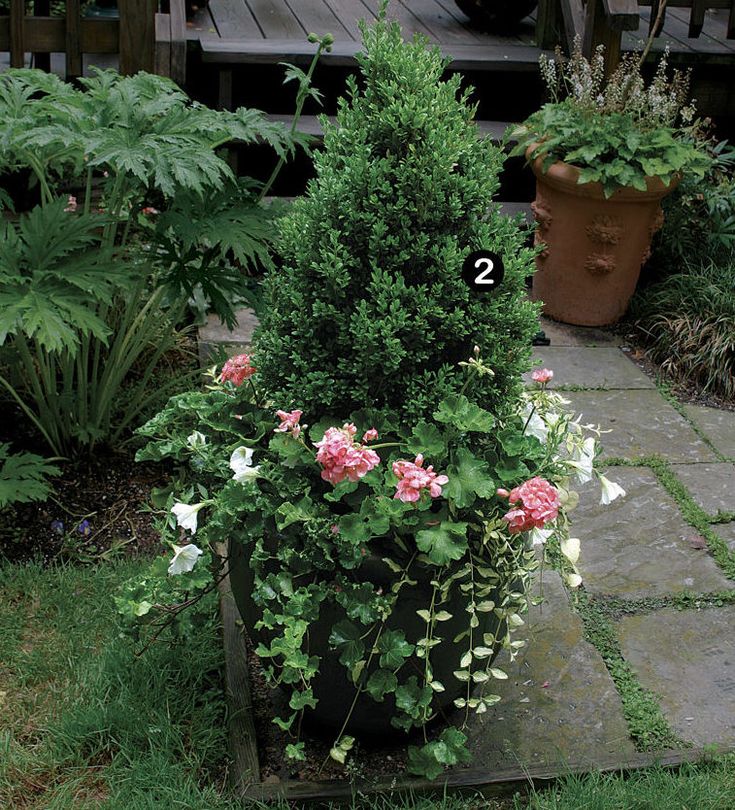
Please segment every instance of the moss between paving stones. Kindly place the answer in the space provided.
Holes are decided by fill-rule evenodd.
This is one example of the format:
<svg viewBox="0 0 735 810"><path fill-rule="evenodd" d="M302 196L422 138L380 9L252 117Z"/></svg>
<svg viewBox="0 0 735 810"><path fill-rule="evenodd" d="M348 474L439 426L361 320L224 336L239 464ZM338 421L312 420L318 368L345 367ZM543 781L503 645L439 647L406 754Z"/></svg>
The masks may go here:
<svg viewBox="0 0 735 810"><path fill-rule="evenodd" d="M720 461L727 461L728 459L712 442L700 427L700 426L693 421L683 405L674 395L669 384L658 378L654 381L658 391L666 400L687 422L700 439L713 451Z"/></svg>
<svg viewBox="0 0 735 810"><path fill-rule="evenodd" d="M726 577L735 581L735 552L729 550L726 542L710 527L713 521L695 501L683 483L677 478L668 461L657 455L644 457L633 460L622 458L605 459L605 466L647 467L653 471L661 485L675 501L686 521L702 535L714 560ZM719 513L713 522L720 522L720 518L728 518L727 514Z"/></svg>
<svg viewBox="0 0 735 810"><path fill-rule="evenodd" d="M673 732L662 712L655 694L643 687L633 669L624 659L614 627L597 599L590 597L584 590L572 594L573 603L582 620L585 637L600 653L621 697L624 714L630 734L638 751L655 751L670 748L683 748L691 746Z"/></svg>

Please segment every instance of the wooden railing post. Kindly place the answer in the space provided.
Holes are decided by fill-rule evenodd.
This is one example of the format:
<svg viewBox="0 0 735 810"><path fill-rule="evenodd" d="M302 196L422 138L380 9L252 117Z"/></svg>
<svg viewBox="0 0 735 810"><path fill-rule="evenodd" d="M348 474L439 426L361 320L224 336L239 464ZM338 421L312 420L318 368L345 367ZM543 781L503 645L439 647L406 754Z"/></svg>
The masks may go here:
<svg viewBox="0 0 735 810"><path fill-rule="evenodd" d="M604 45L604 62L606 76L614 71L620 60L621 42L621 31L614 31L609 25L602 0L588 0L586 11L584 36L582 46L583 54L589 59L599 45Z"/></svg>
<svg viewBox="0 0 735 810"><path fill-rule="evenodd" d="M141 71L152 72L154 68L155 50L155 17L157 10L157 0L118 0L120 17L120 72L124 74L131 74Z"/></svg>
<svg viewBox="0 0 735 810"><path fill-rule="evenodd" d="M66 49L66 72L67 78L76 78L81 76L83 71L81 46L80 39L80 28L81 6L80 0L66 0L66 30L65 35Z"/></svg>
<svg viewBox="0 0 735 810"><path fill-rule="evenodd" d="M560 41L560 33L563 26L561 5L560 0L539 0L537 13L536 34L536 41L539 48L546 49L552 48Z"/></svg>
<svg viewBox="0 0 735 810"><path fill-rule="evenodd" d="M24 0L10 0L10 66L13 68L24 68L25 58L24 32L25 18L25 4Z"/></svg>
<svg viewBox="0 0 735 810"><path fill-rule="evenodd" d="M50 70L50 52L37 52L33 54L33 67L49 72ZM34 16L41 17L46 17L50 16L50 4L49 0L34 0L33 7Z"/></svg>

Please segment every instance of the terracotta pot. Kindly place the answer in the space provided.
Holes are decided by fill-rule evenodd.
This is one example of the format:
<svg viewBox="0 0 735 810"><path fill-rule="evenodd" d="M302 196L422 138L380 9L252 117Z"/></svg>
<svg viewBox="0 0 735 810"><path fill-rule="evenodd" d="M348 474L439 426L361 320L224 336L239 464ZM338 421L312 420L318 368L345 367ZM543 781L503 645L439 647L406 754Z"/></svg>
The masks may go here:
<svg viewBox="0 0 735 810"><path fill-rule="evenodd" d="M619 189L607 200L599 183L578 184L579 168L562 162L553 163L547 172L542 172L542 157L530 162L537 181L536 199L532 206L537 226L535 242L544 245L544 250L536 259L537 270L533 278L532 299L542 301L544 314L566 323L585 326L613 325L623 315L634 292L642 266L649 258L651 238L663 223L662 199L677 186L678 178L667 187L659 178L648 178L646 192L630 188ZM528 157L536 145L532 145L526 153Z"/></svg>
<svg viewBox="0 0 735 810"><path fill-rule="evenodd" d="M306 712L304 719L316 734L326 729L330 734L339 729L345 719L356 690L339 658L339 653L330 649L328 641L333 625L346 617L344 610L333 602L323 602L319 616L309 629L309 654L320 656L319 671L312 681L313 694L318 700L316 708ZM466 598L457 590L441 608L453 614L453 618L441 624L441 636L445 639L431 660L434 678L445 684L445 691L434 695L434 707L448 713L452 711L454 699L466 693L466 686L452 675L467 647L467 640L454 644L451 639L467 628ZM436 569L416 564L410 574L415 584L402 586L401 596L386 624L386 629L402 629L410 643L424 637L426 624L415 612L430 605L432 590L431 581ZM262 616L262 611L252 600L253 576L249 563L249 551L239 542L230 543L229 566L232 592L244 624L252 640L269 642L268 632L255 630L255 624ZM362 692L355 705L345 733L366 737L405 735L390 723L396 712L394 696L388 693L382 702L376 702L368 693ZM369 583L387 593L397 576L384 564L379 556L370 555L354 573L356 580ZM474 631L480 639L483 633L492 633L497 636L506 632L493 612L479 614L481 625ZM400 683L413 674L421 675L410 660L398 674ZM486 598L499 602L501 598L494 592ZM378 667L375 659L365 677ZM500 649L496 643L493 660ZM436 719L442 720L440 712Z"/></svg>

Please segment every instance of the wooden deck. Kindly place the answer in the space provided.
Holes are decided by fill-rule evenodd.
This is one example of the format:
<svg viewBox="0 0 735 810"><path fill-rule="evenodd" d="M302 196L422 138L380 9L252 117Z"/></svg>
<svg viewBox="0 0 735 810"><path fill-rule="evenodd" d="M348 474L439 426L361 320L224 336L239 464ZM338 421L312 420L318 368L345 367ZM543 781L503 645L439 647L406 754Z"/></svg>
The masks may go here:
<svg viewBox="0 0 735 810"><path fill-rule="evenodd" d="M325 63L351 66L360 47L359 19L375 20L377 3L372 0L210 0L208 7L198 12L187 26L188 41L201 45L203 62L236 63L272 63L288 59L307 59L315 47L306 41L309 33L332 33L336 41L331 53L322 57ZM535 43L535 13L523 20L514 35L502 36L477 31L452 0L392 0L387 16L399 21L407 38L416 33L423 34L452 58L452 67L465 70L536 70L541 51ZM668 45L674 62L689 64L735 64L735 40L726 39L728 11L724 9L707 10L703 32L696 40L688 37L689 9L668 8L663 32L651 50L654 56ZM643 6L640 10L641 22L638 32L626 32L623 39L623 50L640 50L647 37L650 8Z"/></svg>
<svg viewBox="0 0 735 810"><path fill-rule="evenodd" d="M331 53L323 56L324 63L351 65L362 44L357 21L364 19L369 22L375 19L376 2L359 0L210 0L208 8L197 13L188 29L188 39L200 43L204 62L241 63L263 63L310 56L315 48L306 41L310 31L319 34L332 33L336 39ZM407 38L416 33L421 33L453 59L452 66L461 69L536 69L541 51L535 44L535 14L521 21L514 35L502 36L483 33L473 28L453 0L392 0L387 16L399 21Z"/></svg>

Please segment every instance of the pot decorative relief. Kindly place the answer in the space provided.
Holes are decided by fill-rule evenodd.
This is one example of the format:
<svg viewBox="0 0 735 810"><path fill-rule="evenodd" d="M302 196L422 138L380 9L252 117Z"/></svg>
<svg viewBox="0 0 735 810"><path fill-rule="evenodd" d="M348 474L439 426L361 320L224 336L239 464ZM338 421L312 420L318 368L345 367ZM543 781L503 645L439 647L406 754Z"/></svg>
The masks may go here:
<svg viewBox="0 0 735 810"><path fill-rule="evenodd" d="M677 186L677 178L667 187L659 178L648 178L646 192L623 187L606 199L600 183L578 184L579 168L562 162L553 163L546 172L542 172L543 158L530 161L537 183L536 198L532 207L537 226L535 241L544 248L536 259L537 270L533 278L532 299L542 301L544 313L554 319L574 325L597 326L613 324L623 315L634 292L642 265L649 259L651 239L663 223L662 199ZM532 145L527 152L528 158L536 145Z"/></svg>

